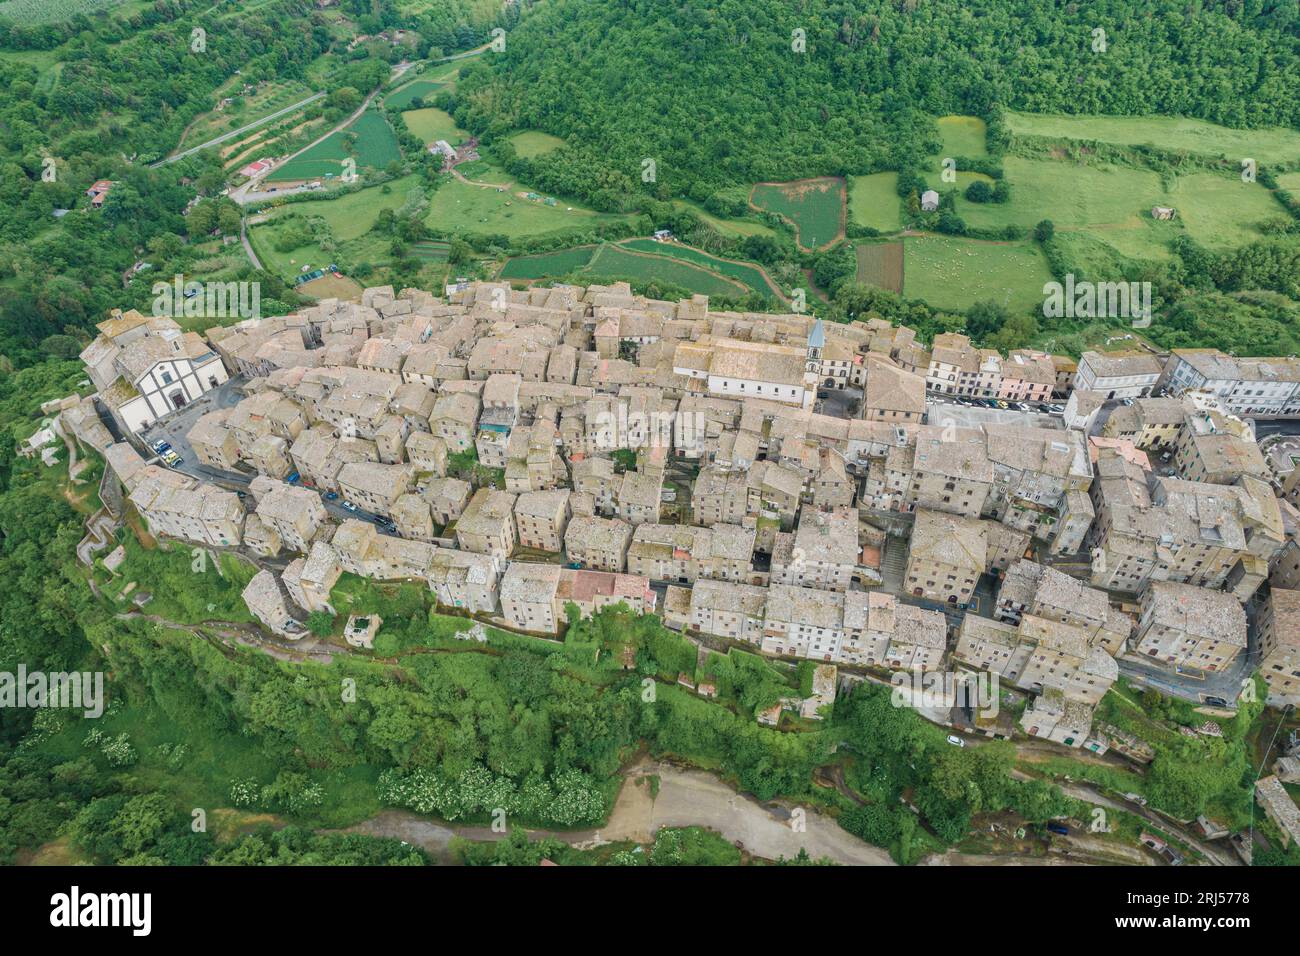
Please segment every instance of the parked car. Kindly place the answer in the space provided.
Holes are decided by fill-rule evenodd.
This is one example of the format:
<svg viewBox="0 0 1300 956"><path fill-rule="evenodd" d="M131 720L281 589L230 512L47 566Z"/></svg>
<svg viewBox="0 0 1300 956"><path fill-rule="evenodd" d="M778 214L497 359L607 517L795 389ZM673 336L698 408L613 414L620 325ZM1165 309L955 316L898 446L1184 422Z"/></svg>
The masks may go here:
<svg viewBox="0 0 1300 956"><path fill-rule="evenodd" d="M299 474L295 471L287 477L286 482L290 484L294 484L298 482L300 478Z"/></svg>
<svg viewBox="0 0 1300 956"><path fill-rule="evenodd" d="M959 747L965 747L965 741L961 738L955 735L948 735L945 740L950 744Z"/></svg>
<svg viewBox="0 0 1300 956"><path fill-rule="evenodd" d="M338 498L338 493L331 491L326 492L324 496L326 500L334 501Z"/></svg>
<svg viewBox="0 0 1300 956"><path fill-rule="evenodd" d="M351 512L355 512L358 510L356 505L349 501L343 501L343 508Z"/></svg>
<svg viewBox="0 0 1300 956"><path fill-rule="evenodd" d="M178 456L175 460L170 463L173 468L180 468L184 463L184 459L179 457Z"/></svg>
<svg viewBox="0 0 1300 956"><path fill-rule="evenodd" d="M1045 825L1050 832L1060 835L1069 835L1069 828L1064 824L1057 821L1050 821Z"/></svg>
<svg viewBox="0 0 1300 956"><path fill-rule="evenodd" d="M169 443L163 440L156 440L151 446L155 452L161 455L172 449Z"/></svg>

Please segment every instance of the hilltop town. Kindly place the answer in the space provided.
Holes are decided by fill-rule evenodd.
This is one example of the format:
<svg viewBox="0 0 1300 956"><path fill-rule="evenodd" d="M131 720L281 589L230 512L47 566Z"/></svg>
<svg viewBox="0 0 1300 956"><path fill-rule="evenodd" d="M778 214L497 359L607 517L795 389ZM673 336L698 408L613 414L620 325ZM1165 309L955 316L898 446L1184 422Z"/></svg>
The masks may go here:
<svg viewBox="0 0 1300 956"><path fill-rule="evenodd" d="M127 311L105 322L82 357L97 392L62 409L62 419L87 447L102 451L127 500L157 536L248 555L261 568L242 593L248 609L277 640L299 642L313 613L336 617L331 592L342 575L426 585L440 607L497 628L550 637L611 604L650 614L704 646L743 646L768 656L816 662L820 692L785 704L811 717L841 689L903 673L996 677L1020 706L977 710L968 700L916 703L923 716L967 735L1038 738L1099 755L1128 745L1124 734L1093 719L1096 706L1119 677L1230 716L1258 667L1274 708L1300 701L1300 468L1282 471L1255 441L1254 421L1300 412L1300 361L1233 357L1209 351L1086 353L1077 361L1026 350L1004 356L947 333L925 348L912 330L876 320L831 325L806 315L714 312L703 295L669 303L634 295L626 285L513 289L502 283L471 283L440 296L416 289L368 288L357 302L330 300L292 314L183 334L172 320ZM356 647L371 647L381 620L334 625ZM777 726L783 704L757 716Z"/></svg>

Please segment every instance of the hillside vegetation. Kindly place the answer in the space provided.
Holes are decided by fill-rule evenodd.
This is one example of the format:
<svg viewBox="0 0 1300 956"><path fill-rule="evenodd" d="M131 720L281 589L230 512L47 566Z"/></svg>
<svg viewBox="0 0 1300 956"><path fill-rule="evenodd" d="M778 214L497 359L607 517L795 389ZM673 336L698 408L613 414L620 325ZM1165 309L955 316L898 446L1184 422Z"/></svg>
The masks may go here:
<svg viewBox="0 0 1300 956"><path fill-rule="evenodd" d="M463 79L460 123L473 131L535 129L563 137L571 146L533 159L542 187L611 206L626 192L643 188L667 197L696 187L866 173L939 148L933 116L988 113L992 105L1038 113L1192 116L1233 127L1295 126L1300 118L1300 56L1295 5L1260 2L1204 3L1194 10L1180 0L1155 0L1138 8L1128 0L1059 5L1032 0L732 0L686 4L673 0L551 0L534 8L510 34L506 50ZM1095 28L1106 32L1106 52L1093 52ZM643 184L643 161L655 160L655 181ZM804 30L805 53L792 50L796 30Z"/></svg>

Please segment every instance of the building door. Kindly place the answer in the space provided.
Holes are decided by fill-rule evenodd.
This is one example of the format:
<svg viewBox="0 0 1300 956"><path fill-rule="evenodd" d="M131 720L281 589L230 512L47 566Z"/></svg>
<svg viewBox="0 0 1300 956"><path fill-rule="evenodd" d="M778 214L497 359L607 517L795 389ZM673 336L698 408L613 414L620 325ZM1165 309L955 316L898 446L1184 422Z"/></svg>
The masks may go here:
<svg viewBox="0 0 1300 956"><path fill-rule="evenodd" d="M186 400L183 391L179 389L170 394L170 398L174 409L178 409L182 407L186 404Z"/></svg>

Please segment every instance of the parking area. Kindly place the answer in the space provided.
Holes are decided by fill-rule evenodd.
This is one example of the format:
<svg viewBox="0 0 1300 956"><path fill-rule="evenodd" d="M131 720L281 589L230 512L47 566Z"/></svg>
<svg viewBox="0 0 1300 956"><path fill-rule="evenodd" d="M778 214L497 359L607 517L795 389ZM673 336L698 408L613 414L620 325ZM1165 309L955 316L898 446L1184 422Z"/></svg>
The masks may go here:
<svg viewBox="0 0 1300 956"><path fill-rule="evenodd" d="M859 388L847 385L844 389L822 387L818 392L817 408L821 413L838 418L856 418L860 410L863 391Z"/></svg>
<svg viewBox="0 0 1300 956"><path fill-rule="evenodd" d="M139 433L139 437L151 448L159 441L167 442L184 463L180 470L206 480L217 478L237 479L241 476L206 468L198 462L188 440L188 434L200 417L209 412L235 406L244 396L241 388L248 380L242 376L235 376L169 415L157 421ZM189 469L192 464L196 470Z"/></svg>
<svg viewBox="0 0 1300 956"><path fill-rule="evenodd" d="M188 440L188 434L202 414L236 405L244 396L240 388L247 379L239 377L231 379L141 432L139 436L151 449L157 441L165 441L180 459L179 468L161 460L157 462L192 477L242 494L255 475L252 471L231 472L210 467L199 461ZM381 533L396 537L396 530L389 525L387 518L349 505L339 496L322 493L323 504L328 512L337 522L352 518L374 523ZM246 505L252 507L251 498L246 498Z"/></svg>
<svg viewBox="0 0 1300 956"><path fill-rule="evenodd" d="M1050 406L1031 406L1027 403L1018 403L1025 406L1024 411L1019 407L991 407L983 400L956 400L951 397L940 397L932 395L927 397L927 420L930 425L950 425L961 428L972 428L987 425L1014 425L1050 429L1064 429L1064 422L1061 414L1043 410Z"/></svg>

